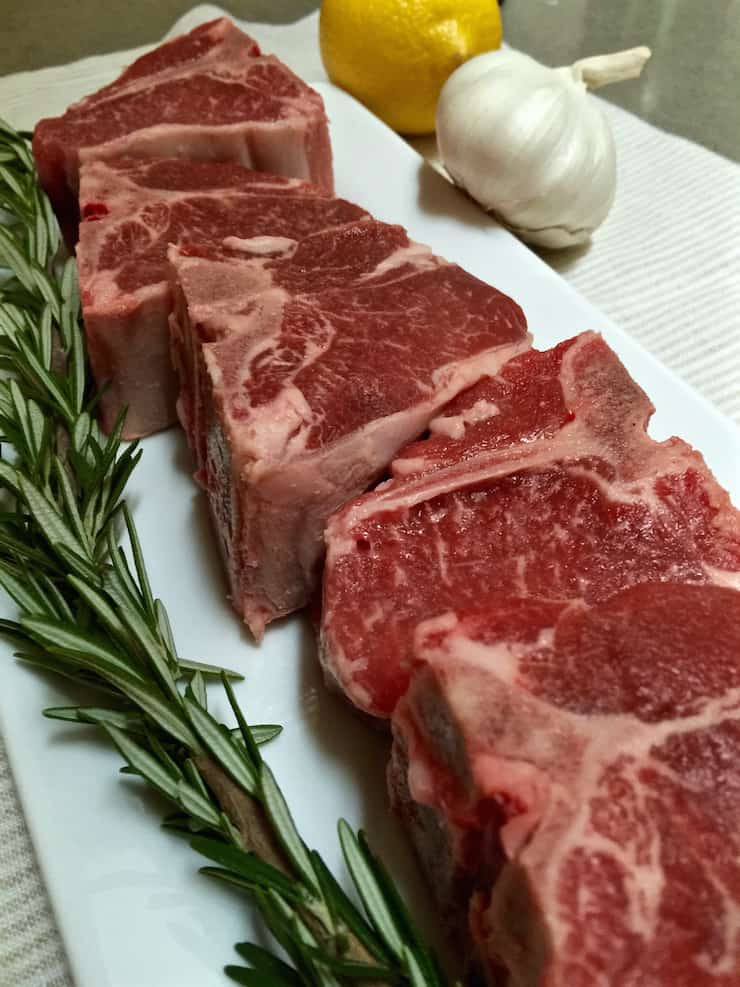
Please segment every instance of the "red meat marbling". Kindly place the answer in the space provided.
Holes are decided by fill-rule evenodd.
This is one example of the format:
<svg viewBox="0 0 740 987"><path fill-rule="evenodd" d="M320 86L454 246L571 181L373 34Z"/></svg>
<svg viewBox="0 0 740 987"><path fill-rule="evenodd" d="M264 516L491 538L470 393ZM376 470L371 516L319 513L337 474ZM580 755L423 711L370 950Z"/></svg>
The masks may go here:
<svg viewBox="0 0 740 987"><path fill-rule="evenodd" d="M592 605L631 585L659 581L740 586L740 530L738 515L696 451L677 438L657 443L645 433L652 405L601 338L588 332L546 352L529 351L459 396L432 422L430 437L403 450L392 464L392 479L344 507L329 521L320 653L328 674L361 710L388 717L406 689L413 664L413 634L420 621L451 609L472 606L486 593Z"/></svg>
<svg viewBox="0 0 740 987"><path fill-rule="evenodd" d="M258 637L268 621L305 605L316 586L327 517L339 506L379 479L400 447L424 431L432 417L452 396L530 345L523 313L509 298L412 241L401 228L365 219L297 240L264 238L256 245L243 244L242 259L208 250L197 256L170 250L177 303L172 334L187 343L196 372L182 382L185 405L199 409L191 441L219 535L230 581L233 603Z"/></svg>

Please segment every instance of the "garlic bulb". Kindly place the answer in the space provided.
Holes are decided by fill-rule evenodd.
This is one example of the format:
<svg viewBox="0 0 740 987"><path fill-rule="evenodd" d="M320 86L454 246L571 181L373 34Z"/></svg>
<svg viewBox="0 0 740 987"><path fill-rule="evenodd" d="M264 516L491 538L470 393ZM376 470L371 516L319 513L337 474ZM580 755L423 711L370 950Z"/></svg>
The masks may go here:
<svg viewBox="0 0 740 987"><path fill-rule="evenodd" d="M584 242L607 216L616 190L616 154L610 127L596 100L589 97L587 89L639 75L651 52L643 47L619 53L584 59L569 67L552 69L519 52L504 49L478 55L458 68L443 86L437 109L437 138L441 158L452 179L526 241L549 247L564 247Z"/></svg>

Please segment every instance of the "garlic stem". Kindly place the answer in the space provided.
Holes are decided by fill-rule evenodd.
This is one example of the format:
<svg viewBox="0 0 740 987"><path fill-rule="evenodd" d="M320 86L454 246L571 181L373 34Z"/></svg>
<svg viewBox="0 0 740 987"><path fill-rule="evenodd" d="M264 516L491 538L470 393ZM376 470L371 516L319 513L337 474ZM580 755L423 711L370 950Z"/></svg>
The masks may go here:
<svg viewBox="0 0 740 987"><path fill-rule="evenodd" d="M610 54L589 57L577 61L569 68L577 82L582 82L590 89L594 89L616 82L638 77L647 61L651 56L650 48L642 46Z"/></svg>

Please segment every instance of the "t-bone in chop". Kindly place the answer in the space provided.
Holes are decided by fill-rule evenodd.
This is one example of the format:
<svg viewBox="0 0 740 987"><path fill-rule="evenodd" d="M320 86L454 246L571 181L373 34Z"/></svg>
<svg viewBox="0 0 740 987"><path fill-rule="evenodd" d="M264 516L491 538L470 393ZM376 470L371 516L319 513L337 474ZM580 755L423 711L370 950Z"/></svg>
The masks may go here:
<svg viewBox="0 0 740 987"><path fill-rule="evenodd" d="M171 425L175 421L176 376L171 364L168 319L171 308L167 258L168 244L217 244L230 237L258 237L264 235L301 237L321 229L361 218L365 211L341 199L334 199L310 183L255 172L233 163L149 158L114 158L83 163L80 170L80 237L77 253L84 320L92 369L98 385L108 384L101 398L101 424L109 431L122 407L128 407L124 437L142 436Z"/></svg>
<svg viewBox="0 0 740 987"><path fill-rule="evenodd" d="M485 593L592 605L631 585L655 581L740 585L740 522L727 496L706 468L701 456L678 438L656 444L645 432L652 405L601 338L588 332L547 352L530 351L460 396L431 425L431 437L404 450L392 465L393 479L341 509L328 523L321 653L328 674L360 709L387 717L406 688L412 664L412 637L418 622L449 610L472 606Z"/></svg>
<svg viewBox="0 0 740 987"><path fill-rule="evenodd" d="M79 163L122 155L136 155L228 160L259 170L310 180L329 193L333 190L332 167L327 122L321 97L273 56L262 55L256 42L235 27L228 18L217 19L174 39L138 59L114 82L70 107L61 117L42 120L34 132L33 151L41 180L72 246L75 239Z"/></svg>
<svg viewBox="0 0 740 987"><path fill-rule="evenodd" d="M740 778L740 592L713 584L649 582L620 591L595 605L505 597L481 599L475 609L448 613L419 626L415 650L421 665L394 715L395 747L390 779L395 799L450 911L468 912L469 930L490 983L500 987L736 987L740 981Z"/></svg>
<svg viewBox="0 0 740 987"><path fill-rule="evenodd" d="M345 501L378 480L399 448L423 431L438 409L458 392L530 345L523 314L511 299L409 240L402 228L368 220L319 233L299 241L262 238L252 246L252 259L192 256L171 250L177 297L172 333L198 354L196 373L182 379L185 406L197 409L195 430L190 436L228 570L233 603L258 638L269 621L305 605L316 585L326 519ZM251 247L247 241L241 246L245 258Z"/></svg>

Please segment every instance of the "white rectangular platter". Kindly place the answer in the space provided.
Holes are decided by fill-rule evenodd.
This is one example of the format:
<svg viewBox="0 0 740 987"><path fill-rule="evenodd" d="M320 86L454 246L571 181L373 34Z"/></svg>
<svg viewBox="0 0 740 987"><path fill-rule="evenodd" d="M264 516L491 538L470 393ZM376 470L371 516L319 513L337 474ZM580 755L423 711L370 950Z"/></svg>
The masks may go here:
<svg viewBox="0 0 740 987"><path fill-rule="evenodd" d="M121 759L89 729L43 720L40 709L75 701L54 683L14 661L5 643L0 657L0 721L30 829L78 987L225 987L224 963L234 962L233 943L260 935L244 899L196 874L199 860L185 843L157 827L165 804L145 793L142 785L117 774ZM174 430L144 441L144 456L129 491L155 591L167 604L181 654L242 669L247 678L236 691L251 722L283 723L285 733L268 748L268 755L308 842L324 853L329 865L342 871L334 831L339 815L365 828L420 910L425 898L408 846L386 807L384 768L387 742L323 689L309 626L298 617L271 628L260 648L254 646L225 601L225 588L201 497L190 479L188 455L182 435ZM701 450L720 481L740 504L740 434L735 427L581 298L535 256L426 165L408 145L343 92L321 84L331 122L338 193L365 206L380 219L405 225L412 236L514 297L523 306L539 349L589 328L601 331L657 406L652 432L658 438L678 433ZM13 616L9 603L1 602L3 613ZM219 699L213 711L226 713Z"/></svg>

